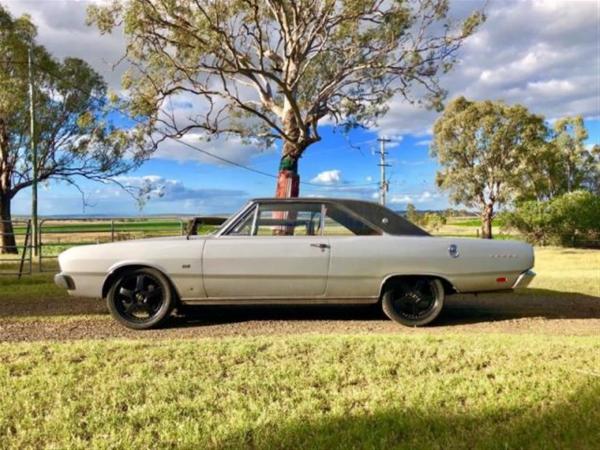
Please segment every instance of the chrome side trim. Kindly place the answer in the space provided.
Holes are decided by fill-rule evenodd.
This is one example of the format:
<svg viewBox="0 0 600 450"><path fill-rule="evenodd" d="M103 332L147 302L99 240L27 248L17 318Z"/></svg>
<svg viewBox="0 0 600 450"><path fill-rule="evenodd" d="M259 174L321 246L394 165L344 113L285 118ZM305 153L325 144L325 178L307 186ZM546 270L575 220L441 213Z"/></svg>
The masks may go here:
<svg viewBox="0 0 600 450"><path fill-rule="evenodd" d="M511 288L511 289L522 288L526 288L531 282L536 275L537 274L530 269L520 274L519 276Z"/></svg>
<svg viewBox="0 0 600 450"><path fill-rule="evenodd" d="M378 297L353 297L331 298L268 298L264 299L258 298L217 298L211 297L202 299L190 298L181 300L183 304L192 305L314 305L341 304L372 304L377 303Z"/></svg>

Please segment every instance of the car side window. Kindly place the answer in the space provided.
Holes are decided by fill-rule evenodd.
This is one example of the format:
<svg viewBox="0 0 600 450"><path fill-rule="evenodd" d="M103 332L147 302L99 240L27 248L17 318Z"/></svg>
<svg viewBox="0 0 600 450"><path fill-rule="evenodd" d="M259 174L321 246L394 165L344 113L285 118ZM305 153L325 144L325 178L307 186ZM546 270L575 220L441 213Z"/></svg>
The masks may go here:
<svg viewBox="0 0 600 450"><path fill-rule="evenodd" d="M246 215L226 234L236 236L249 236L252 234L255 215L256 213L256 206L248 212L247 211Z"/></svg>
<svg viewBox="0 0 600 450"><path fill-rule="evenodd" d="M353 215L329 203L325 208L325 216L323 234L327 236L352 236L379 235L380 232L371 227Z"/></svg>
<svg viewBox="0 0 600 450"><path fill-rule="evenodd" d="M321 234L321 204L317 203L300 203L296 204L292 203L267 203L259 205L258 213L254 235L261 236L312 236Z"/></svg>

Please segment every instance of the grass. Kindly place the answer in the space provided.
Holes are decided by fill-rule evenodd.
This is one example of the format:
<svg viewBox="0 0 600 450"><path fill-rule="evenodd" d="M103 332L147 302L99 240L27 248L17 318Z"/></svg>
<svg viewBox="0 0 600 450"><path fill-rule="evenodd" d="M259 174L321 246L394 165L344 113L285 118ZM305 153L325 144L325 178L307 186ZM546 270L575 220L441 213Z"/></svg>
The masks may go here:
<svg viewBox="0 0 600 450"><path fill-rule="evenodd" d="M559 294L565 292L571 292L600 297L600 251L589 249L571 249L555 247L535 248L535 264L534 271L538 274L529 287L555 292Z"/></svg>
<svg viewBox="0 0 600 450"><path fill-rule="evenodd" d="M52 298L63 298L67 295L65 290L55 285L53 281L54 272L40 273L35 272L31 275L24 275L20 280L15 276L8 276L0 277L0 291L3 295L0 298L26 300L36 299L45 302Z"/></svg>
<svg viewBox="0 0 600 450"><path fill-rule="evenodd" d="M600 343L596 338L553 339L537 337L489 336L485 338L450 335L444 338L416 335L412 336L361 336L207 339L194 341L132 342L123 341L0 345L0 428L6 448L373 448L594 448L600 445L600 410L597 406L600 393Z"/></svg>
<svg viewBox="0 0 600 450"><path fill-rule="evenodd" d="M470 227L481 227L481 219L477 217L448 217L448 224L459 226ZM502 227L504 224L504 220L500 217L496 217L493 222L495 226Z"/></svg>

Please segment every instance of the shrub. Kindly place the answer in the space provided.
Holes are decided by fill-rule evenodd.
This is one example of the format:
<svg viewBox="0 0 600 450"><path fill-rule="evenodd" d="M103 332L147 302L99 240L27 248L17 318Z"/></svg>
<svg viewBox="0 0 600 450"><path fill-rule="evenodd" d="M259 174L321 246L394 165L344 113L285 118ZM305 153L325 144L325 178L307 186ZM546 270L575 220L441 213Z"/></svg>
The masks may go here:
<svg viewBox="0 0 600 450"><path fill-rule="evenodd" d="M437 213L428 212L424 214L419 222L419 224L431 231L435 231L439 230L442 226L446 224L446 217L442 215Z"/></svg>
<svg viewBox="0 0 600 450"><path fill-rule="evenodd" d="M544 245L549 244L568 246L580 245L582 241L598 241L600 237L600 198L588 191L574 191L544 202L532 201L524 202L518 205L515 210L504 214L506 226L517 229L531 242Z"/></svg>

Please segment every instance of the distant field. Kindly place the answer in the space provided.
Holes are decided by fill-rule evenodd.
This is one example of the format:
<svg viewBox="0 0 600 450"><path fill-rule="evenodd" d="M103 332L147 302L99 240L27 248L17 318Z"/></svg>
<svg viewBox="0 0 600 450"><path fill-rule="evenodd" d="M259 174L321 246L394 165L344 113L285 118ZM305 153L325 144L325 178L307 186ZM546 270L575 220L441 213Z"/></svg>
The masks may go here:
<svg viewBox="0 0 600 450"><path fill-rule="evenodd" d="M478 218L468 217L447 217L447 223L437 230L433 230L433 234L444 236L469 237L479 237L480 235L481 222ZM492 232L495 239L522 239L519 235L512 232L508 232L503 229L504 224L501 219L496 219L493 223Z"/></svg>

